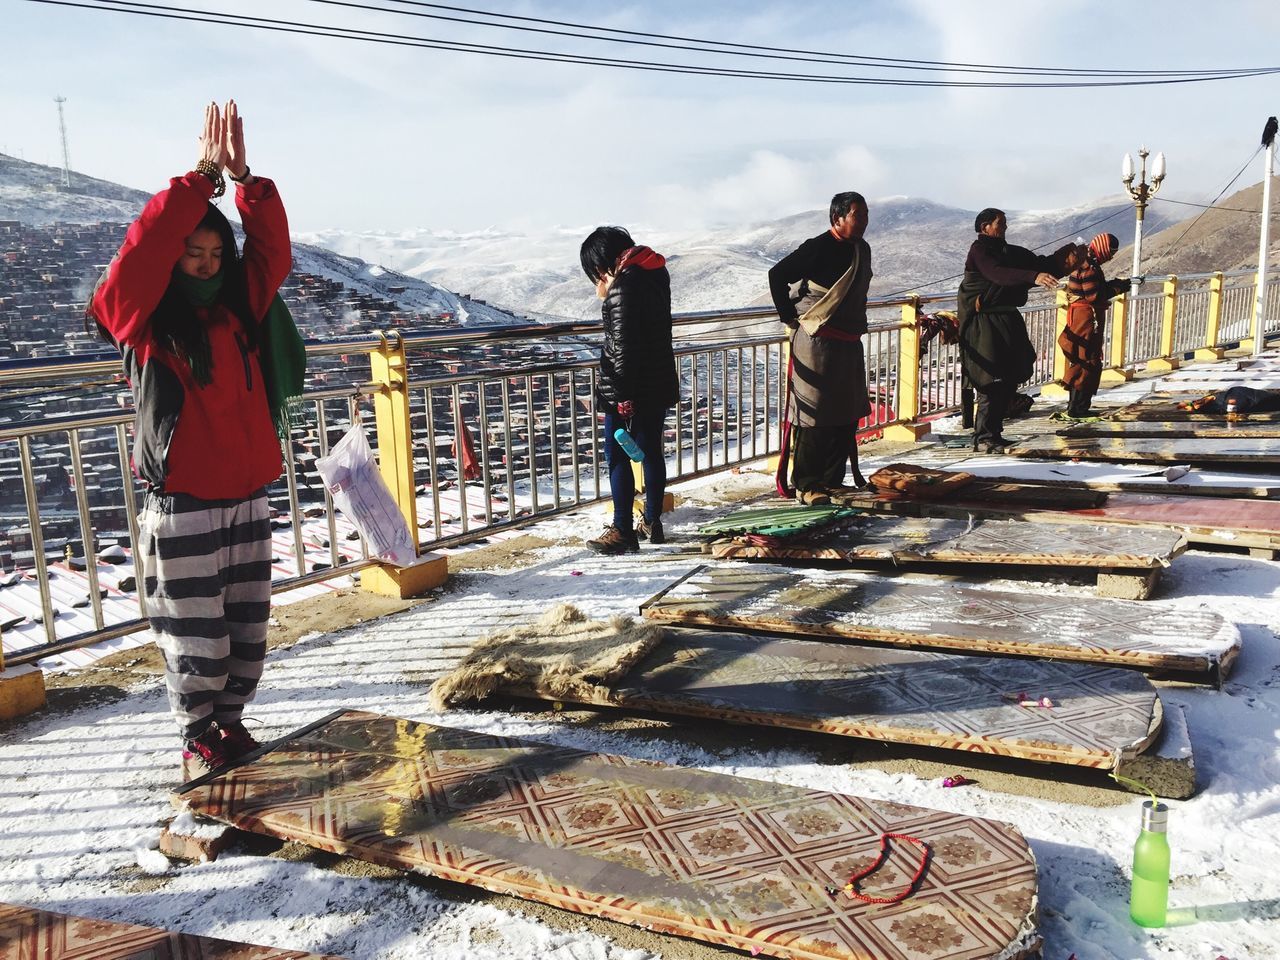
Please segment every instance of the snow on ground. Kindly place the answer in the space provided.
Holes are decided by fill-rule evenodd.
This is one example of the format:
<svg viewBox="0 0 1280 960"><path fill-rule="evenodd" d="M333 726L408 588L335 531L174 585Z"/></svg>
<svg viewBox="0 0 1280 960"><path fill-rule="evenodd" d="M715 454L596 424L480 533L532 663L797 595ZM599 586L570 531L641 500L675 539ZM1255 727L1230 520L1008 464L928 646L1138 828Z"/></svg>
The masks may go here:
<svg viewBox="0 0 1280 960"><path fill-rule="evenodd" d="M1038 860L1046 960L1132 958L1260 960L1280 956L1280 875L1271 859L1280 855L1280 563L1227 554L1188 552L1166 572L1158 603L1215 610L1239 626L1245 646L1235 671L1222 690L1164 687L1161 695L1187 712L1201 786L1196 798L1172 804L1173 879L1169 928L1143 931L1127 918L1128 872L1142 798L1118 793L1109 807L1000 792L981 785L944 790L936 779L832 763L846 746L823 736L759 737L727 728L719 740L696 735L701 723L640 730L570 721L551 712L430 711L427 687L487 631L536 616L554 602L571 601L595 617L628 611L705 559L680 550L679 540L744 492L767 492L768 477L744 472L676 488L683 501L666 525L676 543L620 558L596 558L579 544L603 524L603 508L552 519L532 531L555 544L531 553L521 567L459 574L432 601L390 618L311 638L271 654L253 715L263 721L259 736L279 736L342 707L349 707L820 789L845 792L1012 822L1027 836ZM155 849L161 824L173 814L167 792L178 780L178 747L159 682L115 702L38 715L0 730L0 901L368 960L646 960L689 956L690 944L662 939L659 954L625 945L625 928L555 912L548 921L454 885L354 876L314 863L234 851L207 865L171 866ZM1093 595L1079 580L1056 581L1037 571L1030 581L1060 594ZM1027 589L1025 581L977 584L988 588Z"/></svg>

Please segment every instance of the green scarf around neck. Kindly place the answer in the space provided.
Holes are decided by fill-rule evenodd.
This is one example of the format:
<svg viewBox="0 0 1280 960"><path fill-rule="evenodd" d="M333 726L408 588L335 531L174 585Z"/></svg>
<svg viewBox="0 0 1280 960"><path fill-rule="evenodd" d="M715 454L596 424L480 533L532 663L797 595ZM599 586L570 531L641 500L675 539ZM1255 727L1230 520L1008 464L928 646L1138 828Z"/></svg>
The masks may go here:
<svg viewBox="0 0 1280 960"><path fill-rule="evenodd" d="M223 286L224 276L222 271L207 279L200 279L178 270L173 273L173 279L186 300L194 307L209 307L215 302Z"/></svg>
<svg viewBox="0 0 1280 960"><path fill-rule="evenodd" d="M172 348L187 360L196 383L207 387L212 381L212 356L207 330L204 325L197 322L184 331L171 331ZM222 271L207 279L194 277L176 270L173 277L178 291L191 306L197 308L208 308L216 302L223 285L224 275Z"/></svg>

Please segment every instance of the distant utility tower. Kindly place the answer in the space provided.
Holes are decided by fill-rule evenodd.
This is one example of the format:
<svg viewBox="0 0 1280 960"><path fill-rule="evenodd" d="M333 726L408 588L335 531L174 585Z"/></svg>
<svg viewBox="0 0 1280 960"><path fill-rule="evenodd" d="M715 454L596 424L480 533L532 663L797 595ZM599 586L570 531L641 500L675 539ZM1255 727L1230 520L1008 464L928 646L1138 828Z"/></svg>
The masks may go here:
<svg viewBox="0 0 1280 960"><path fill-rule="evenodd" d="M64 163L62 177L62 187L67 188L71 187L69 151L63 106L67 99L59 95L53 99L58 107L59 124L60 128Z"/></svg>

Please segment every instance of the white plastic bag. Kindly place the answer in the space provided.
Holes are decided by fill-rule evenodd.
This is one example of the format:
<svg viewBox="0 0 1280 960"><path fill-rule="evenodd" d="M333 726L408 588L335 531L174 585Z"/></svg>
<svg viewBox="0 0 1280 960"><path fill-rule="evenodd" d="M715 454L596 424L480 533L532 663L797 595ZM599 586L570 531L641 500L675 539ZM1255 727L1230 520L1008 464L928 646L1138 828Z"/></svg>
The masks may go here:
<svg viewBox="0 0 1280 960"><path fill-rule="evenodd" d="M338 509L354 523L367 542L370 551L379 558L403 566L416 560L416 546L406 521L381 474L361 425L357 421L331 450L328 455L316 461L316 466Z"/></svg>

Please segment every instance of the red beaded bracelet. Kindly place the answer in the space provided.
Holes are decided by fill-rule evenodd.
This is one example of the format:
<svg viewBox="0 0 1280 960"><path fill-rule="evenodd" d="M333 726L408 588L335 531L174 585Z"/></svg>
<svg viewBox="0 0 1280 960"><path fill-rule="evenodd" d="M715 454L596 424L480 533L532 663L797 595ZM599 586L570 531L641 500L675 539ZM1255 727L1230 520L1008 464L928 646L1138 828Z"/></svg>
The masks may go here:
<svg viewBox="0 0 1280 960"><path fill-rule="evenodd" d="M868 867L851 877L844 889L850 896L865 902L875 904L890 904L899 902L907 898L915 889L923 877L931 856L930 848L925 842L907 835L895 833L881 834L879 855ZM858 883L883 865L888 856L889 848L888 840L892 838L905 841L913 844L920 848L922 852L919 865L907 886L898 894L891 897L875 897L864 894L855 888Z"/></svg>

